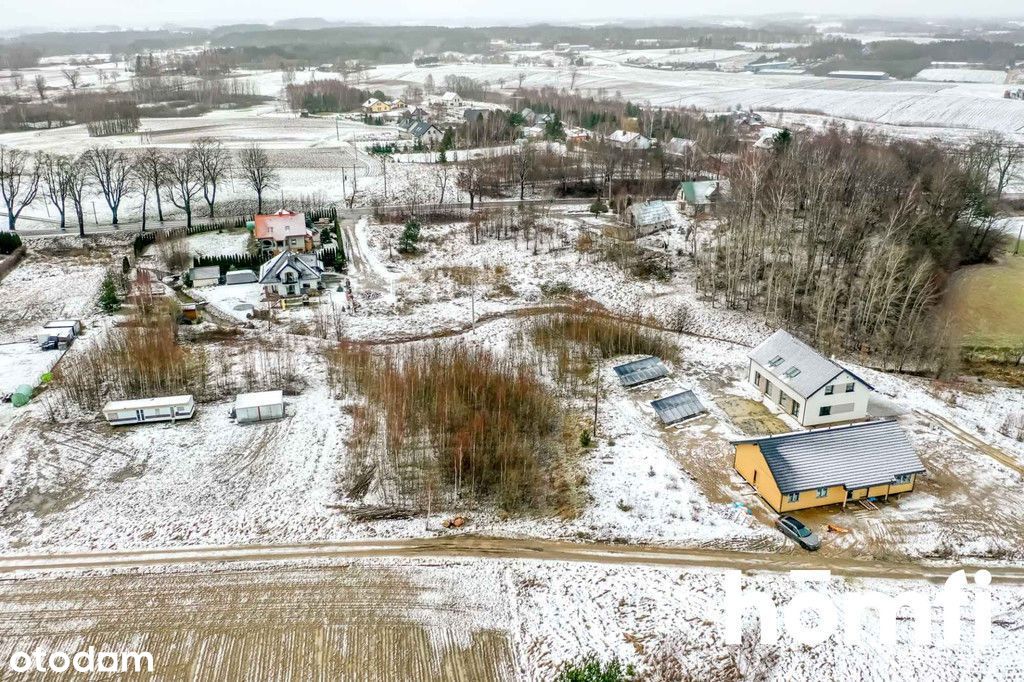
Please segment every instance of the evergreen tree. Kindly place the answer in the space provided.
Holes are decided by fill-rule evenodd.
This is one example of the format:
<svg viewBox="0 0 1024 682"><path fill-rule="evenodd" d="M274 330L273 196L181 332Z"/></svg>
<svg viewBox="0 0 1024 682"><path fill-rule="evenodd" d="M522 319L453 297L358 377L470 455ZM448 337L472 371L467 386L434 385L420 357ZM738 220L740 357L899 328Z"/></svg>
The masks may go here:
<svg viewBox="0 0 1024 682"><path fill-rule="evenodd" d="M418 252L418 243L420 235L420 223L414 218L410 218L406 223L402 233L399 239L397 250L403 254L412 254Z"/></svg>
<svg viewBox="0 0 1024 682"><path fill-rule="evenodd" d="M99 304L102 310L107 313L111 313L120 306L120 300L117 295L115 284L109 273L104 279L101 286L101 294Z"/></svg>

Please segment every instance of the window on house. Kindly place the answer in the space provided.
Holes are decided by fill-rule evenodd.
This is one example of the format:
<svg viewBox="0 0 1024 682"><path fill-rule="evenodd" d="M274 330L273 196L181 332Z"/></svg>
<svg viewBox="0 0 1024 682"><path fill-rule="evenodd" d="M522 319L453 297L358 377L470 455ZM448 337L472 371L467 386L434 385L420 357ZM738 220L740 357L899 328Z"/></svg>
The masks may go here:
<svg viewBox="0 0 1024 682"><path fill-rule="evenodd" d="M787 496L787 501L791 503L799 502L800 492L790 493Z"/></svg>
<svg viewBox="0 0 1024 682"><path fill-rule="evenodd" d="M822 406L819 410L819 416L829 416L831 413L831 406Z"/></svg>
<svg viewBox="0 0 1024 682"><path fill-rule="evenodd" d="M762 377L761 376L759 372L755 371L755 383L756 385L760 385Z"/></svg>
<svg viewBox="0 0 1024 682"><path fill-rule="evenodd" d="M834 387L833 385L830 385L826 386L824 391L825 395L833 395L834 391Z"/></svg>
<svg viewBox="0 0 1024 682"><path fill-rule="evenodd" d="M800 405L796 401L792 401L790 413L795 417L799 417L799 411Z"/></svg>
<svg viewBox="0 0 1024 682"><path fill-rule="evenodd" d="M796 367L790 367L784 374L785 377L790 378L794 378L800 374L800 369Z"/></svg>
<svg viewBox="0 0 1024 682"><path fill-rule="evenodd" d="M817 498L822 498L827 497L828 493L828 487L820 487L816 489L816 494Z"/></svg>
<svg viewBox="0 0 1024 682"><path fill-rule="evenodd" d="M777 356L770 361L767 366L771 368L777 367L779 365L785 360L781 355Z"/></svg>
<svg viewBox="0 0 1024 682"><path fill-rule="evenodd" d="M855 388L855 384L851 382L852 383L847 383L845 386L845 392L847 393L854 392Z"/></svg>
<svg viewBox="0 0 1024 682"><path fill-rule="evenodd" d="M899 474L894 477L894 483L899 484L903 484L910 483L912 479L912 474Z"/></svg>

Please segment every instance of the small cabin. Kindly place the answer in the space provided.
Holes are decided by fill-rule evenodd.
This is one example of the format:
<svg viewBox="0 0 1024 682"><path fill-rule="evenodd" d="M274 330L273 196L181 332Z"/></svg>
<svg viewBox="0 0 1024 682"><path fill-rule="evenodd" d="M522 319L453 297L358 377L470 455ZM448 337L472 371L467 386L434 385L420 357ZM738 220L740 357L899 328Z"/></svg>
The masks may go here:
<svg viewBox="0 0 1024 682"><path fill-rule="evenodd" d="M192 286L197 288L218 285L220 281L220 267L215 265L209 266L193 267L190 272Z"/></svg>
<svg viewBox="0 0 1024 682"><path fill-rule="evenodd" d="M281 390L237 394L232 413L238 423L249 423L285 417L283 394Z"/></svg>
<svg viewBox="0 0 1024 682"><path fill-rule="evenodd" d="M114 425L122 425L164 421L176 422L180 420L193 418L195 410L195 404L192 395L182 395L107 402L102 411L109 424Z"/></svg>

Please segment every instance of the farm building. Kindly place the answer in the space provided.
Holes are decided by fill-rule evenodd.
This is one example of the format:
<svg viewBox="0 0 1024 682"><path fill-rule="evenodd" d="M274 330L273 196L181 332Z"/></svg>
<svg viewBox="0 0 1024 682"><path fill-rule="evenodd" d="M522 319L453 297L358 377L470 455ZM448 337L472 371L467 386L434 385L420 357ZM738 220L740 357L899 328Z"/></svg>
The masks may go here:
<svg viewBox="0 0 1024 682"><path fill-rule="evenodd" d="M680 183L677 195L678 200L687 214L692 215L706 211L723 195L727 192L728 186L726 181L707 180L703 181L687 181Z"/></svg>
<svg viewBox="0 0 1024 682"><path fill-rule="evenodd" d="M256 273L252 270L244 269L246 270L235 270L226 272L225 277L225 283L229 285L238 284L254 283L258 281Z"/></svg>
<svg viewBox="0 0 1024 682"><path fill-rule="evenodd" d="M652 406L664 425L669 425L686 420L706 412L706 409L692 391L688 390L650 402Z"/></svg>
<svg viewBox="0 0 1024 682"><path fill-rule="evenodd" d="M784 330L778 330L750 352L748 378L767 400L778 404L783 411L797 419L801 425L808 427L838 422L859 420L866 417L871 386L848 370L822 355Z"/></svg>
<svg viewBox="0 0 1024 682"><path fill-rule="evenodd" d="M254 220L254 230L253 235L263 252L275 255L285 250L311 252L319 245L318 234L307 228L305 214L282 209L274 214L266 215L255 215Z"/></svg>
<svg viewBox="0 0 1024 682"><path fill-rule="evenodd" d="M626 216L629 223L634 229L638 236L643 236L651 234L659 230L671 227L675 223L672 213L665 201L655 200L629 206L626 210Z"/></svg>
<svg viewBox="0 0 1024 682"><path fill-rule="evenodd" d="M913 490L917 476L926 470L904 432L894 420L882 420L809 431L796 432L733 441L735 468L774 510L780 513L802 509L860 501L867 506L871 498L883 498Z"/></svg>
<svg viewBox="0 0 1024 682"><path fill-rule="evenodd" d="M887 80L891 77L886 72L878 71L864 71L840 70L838 71L832 71L827 74L829 78L855 79L870 80Z"/></svg>
<svg viewBox="0 0 1024 682"><path fill-rule="evenodd" d="M629 388L668 376L668 370L659 358L652 356L614 367L615 372L622 386Z"/></svg>
<svg viewBox="0 0 1024 682"><path fill-rule="evenodd" d="M232 413L238 423L247 423L280 418L284 417L284 405L283 392L279 390L237 394Z"/></svg>
<svg viewBox="0 0 1024 682"><path fill-rule="evenodd" d="M215 265L211 266L193 267L190 271L190 277L193 287L217 286L220 281L220 267Z"/></svg>
<svg viewBox="0 0 1024 682"><path fill-rule="evenodd" d="M463 111L463 117L465 121L472 124L482 122L486 120L490 112L486 109L468 108Z"/></svg>
<svg viewBox="0 0 1024 682"><path fill-rule="evenodd" d="M192 395L173 396L108 402L102 409L105 419L112 425L120 425L164 421L174 422L184 419L189 419L194 415L195 405Z"/></svg>
<svg viewBox="0 0 1024 682"><path fill-rule="evenodd" d="M284 251L261 266L258 280L267 295L284 298L305 295L322 287L323 266L314 254L300 254Z"/></svg>

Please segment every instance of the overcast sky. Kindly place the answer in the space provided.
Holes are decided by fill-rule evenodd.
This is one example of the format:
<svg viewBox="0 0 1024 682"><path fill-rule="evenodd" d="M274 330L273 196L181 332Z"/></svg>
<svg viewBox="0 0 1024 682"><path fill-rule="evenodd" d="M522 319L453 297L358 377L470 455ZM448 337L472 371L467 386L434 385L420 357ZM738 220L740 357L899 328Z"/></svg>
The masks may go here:
<svg viewBox="0 0 1024 682"><path fill-rule="evenodd" d="M28 25L53 29L108 24L136 27L154 27L164 23L204 26L242 22L266 23L292 17L322 17L333 20L368 21L378 23L422 23L471 24L483 22L592 21L618 17L646 20L713 14L749 15L787 12L876 14L890 16L1024 16L1024 4L1019 0L863 0L852 3L847 0L775 0L768 2L749 0L716 0L704 4L702 10L677 0L654 0L633 4L619 0L385 0L378 2L345 0L330 2L323 0L141 0L0 0L0 21L6 28Z"/></svg>

